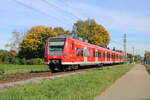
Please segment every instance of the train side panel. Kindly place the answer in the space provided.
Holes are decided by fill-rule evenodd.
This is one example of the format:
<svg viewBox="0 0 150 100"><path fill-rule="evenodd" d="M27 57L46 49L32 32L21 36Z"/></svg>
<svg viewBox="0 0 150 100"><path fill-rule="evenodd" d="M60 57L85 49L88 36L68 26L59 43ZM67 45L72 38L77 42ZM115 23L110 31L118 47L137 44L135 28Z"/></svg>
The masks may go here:
<svg viewBox="0 0 150 100"><path fill-rule="evenodd" d="M57 67L58 64L60 69L61 69L60 65L65 66L71 66L78 65L76 66L85 65L92 65L109 64L113 64L122 63L124 61L123 58L123 54L104 48L81 41L68 37L64 39L51 38L53 39L48 39L45 45L45 55L44 59L46 63L51 65L51 67ZM59 62L59 64L56 63ZM55 68L52 69L55 70Z"/></svg>

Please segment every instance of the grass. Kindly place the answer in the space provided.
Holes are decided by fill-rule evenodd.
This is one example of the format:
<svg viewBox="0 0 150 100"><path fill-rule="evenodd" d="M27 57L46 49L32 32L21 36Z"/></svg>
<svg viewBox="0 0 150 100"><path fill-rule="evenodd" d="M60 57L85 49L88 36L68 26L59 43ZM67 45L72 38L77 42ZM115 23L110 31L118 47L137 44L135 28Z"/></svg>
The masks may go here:
<svg viewBox="0 0 150 100"><path fill-rule="evenodd" d="M145 65L146 68L150 75L150 65Z"/></svg>
<svg viewBox="0 0 150 100"><path fill-rule="evenodd" d="M0 64L0 69L1 73L0 71L0 77L5 76L11 76L21 74L31 73L29 72L33 71L44 71L49 70L47 65L20 65L6 64Z"/></svg>
<svg viewBox="0 0 150 100"><path fill-rule="evenodd" d="M93 71L90 71L74 75L67 76L65 77L47 81L40 83L34 83L14 88L8 90L0 91L0 100L93 100L93 98L101 93L112 84L116 80L128 71L134 65L121 65L119 66L115 66L111 68L98 69Z"/></svg>

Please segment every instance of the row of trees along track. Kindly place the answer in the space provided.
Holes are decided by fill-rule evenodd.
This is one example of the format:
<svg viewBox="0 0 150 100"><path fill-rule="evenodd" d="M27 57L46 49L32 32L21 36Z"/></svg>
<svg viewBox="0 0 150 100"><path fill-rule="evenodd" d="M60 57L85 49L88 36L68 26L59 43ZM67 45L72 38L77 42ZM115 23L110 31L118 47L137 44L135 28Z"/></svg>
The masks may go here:
<svg viewBox="0 0 150 100"><path fill-rule="evenodd" d="M17 56L20 58L30 59L33 58L43 58L44 56L44 45L46 40L50 37L54 37L60 35L68 34L72 32L74 32L80 37L89 41L89 43L104 47L108 47L107 46L109 43L110 37L108 32L103 26L98 24L92 19L88 19L84 21L82 20L80 20L75 23L72 31L70 31L66 30L61 27L54 27L56 28L41 26L37 26L33 27L26 32L22 38L23 39L18 39L18 38L20 34L21 33L17 32L14 33L19 35L14 35L13 39L14 39L11 44L18 44L18 47L16 51L18 51ZM15 45L7 45L9 46L14 49ZM15 42L18 41L16 42L18 43L14 43L14 40ZM19 41L16 40L21 40Z"/></svg>

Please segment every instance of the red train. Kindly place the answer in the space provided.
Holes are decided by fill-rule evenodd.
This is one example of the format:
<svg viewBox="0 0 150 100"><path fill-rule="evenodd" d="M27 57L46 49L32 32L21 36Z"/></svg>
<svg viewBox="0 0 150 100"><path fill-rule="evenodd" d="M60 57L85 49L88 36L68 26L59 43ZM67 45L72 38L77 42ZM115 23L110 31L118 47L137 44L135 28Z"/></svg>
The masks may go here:
<svg viewBox="0 0 150 100"><path fill-rule="evenodd" d="M77 69L81 66L92 65L97 65L97 66L105 64L116 64L123 63L124 59L123 58L123 54L122 54L118 52L112 51L108 49L97 46L92 44L75 39L68 36L62 37L61 36L59 37L53 38L49 38L46 43L45 48L45 55L44 59L45 63L49 65L52 72L53 71L62 71L66 70Z"/></svg>

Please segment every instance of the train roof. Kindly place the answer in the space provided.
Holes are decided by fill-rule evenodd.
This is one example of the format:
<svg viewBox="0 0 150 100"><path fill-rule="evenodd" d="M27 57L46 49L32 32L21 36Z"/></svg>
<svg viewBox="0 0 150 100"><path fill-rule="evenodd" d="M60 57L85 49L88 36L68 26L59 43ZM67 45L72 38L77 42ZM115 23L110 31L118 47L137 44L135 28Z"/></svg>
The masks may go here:
<svg viewBox="0 0 150 100"><path fill-rule="evenodd" d="M77 42L80 42L84 44L92 47L95 48L104 49L102 50L108 51L114 53L116 53L120 55L124 55L122 53L110 50L110 49L105 48L92 44L79 40L75 38L71 35L59 35L61 36L53 37L48 38L48 40L51 38L69 38Z"/></svg>
<svg viewBox="0 0 150 100"><path fill-rule="evenodd" d="M118 53L119 55L122 55L123 54L115 51L112 51L112 50L95 45L98 45L91 44L86 42L88 42L81 41L77 39L73 39L72 37L71 39L73 39L74 41L83 43L83 44L93 47L93 48L99 48L99 49L105 50L105 51L108 51L113 53ZM70 37L69 37L70 38Z"/></svg>

